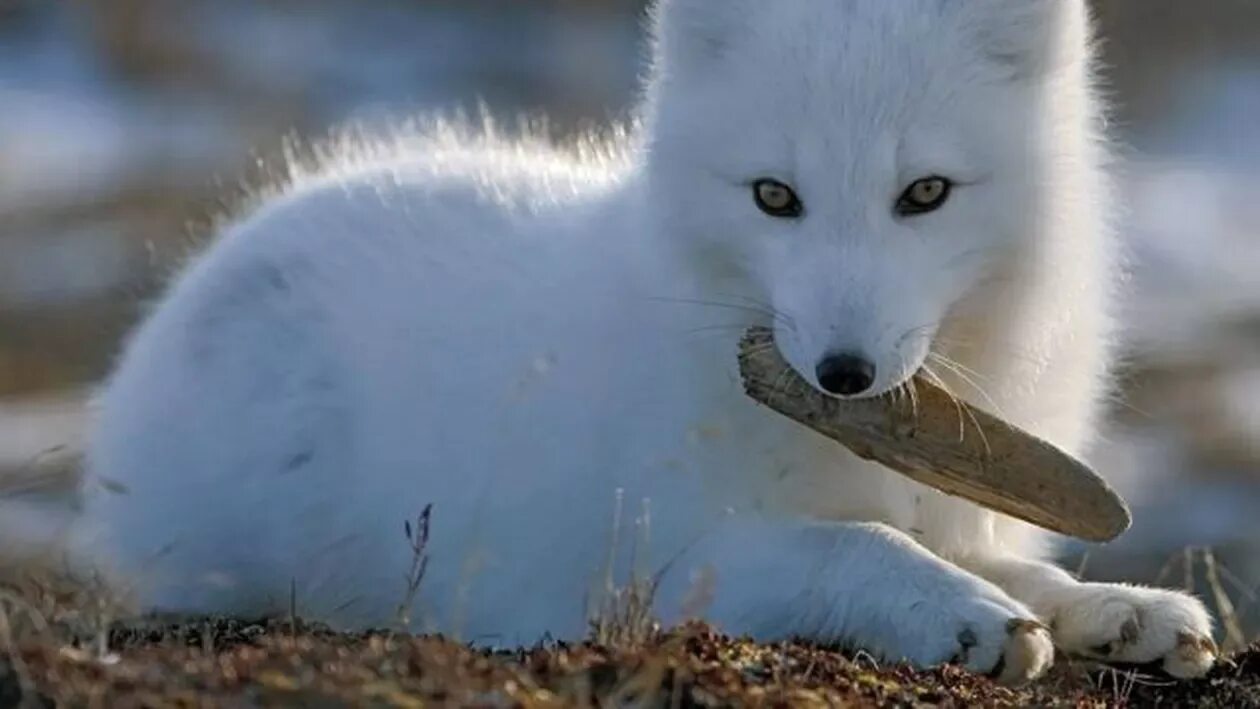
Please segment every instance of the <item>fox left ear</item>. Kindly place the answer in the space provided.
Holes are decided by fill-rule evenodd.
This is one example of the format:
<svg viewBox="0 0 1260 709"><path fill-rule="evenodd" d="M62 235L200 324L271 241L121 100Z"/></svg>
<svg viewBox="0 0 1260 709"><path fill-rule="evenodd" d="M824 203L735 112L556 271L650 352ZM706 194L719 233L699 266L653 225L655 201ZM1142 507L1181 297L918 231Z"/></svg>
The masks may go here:
<svg viewBox="0 0 1260 709"><path fill-rule="evenodd" d="M1091 37L1088 11L1085 0L945 0L957 8L964 16L966 24L973 29L977 40L986 53L997 63L1010 71L1013 79L1033 77L1083 63L1089 58Z"/></svg>

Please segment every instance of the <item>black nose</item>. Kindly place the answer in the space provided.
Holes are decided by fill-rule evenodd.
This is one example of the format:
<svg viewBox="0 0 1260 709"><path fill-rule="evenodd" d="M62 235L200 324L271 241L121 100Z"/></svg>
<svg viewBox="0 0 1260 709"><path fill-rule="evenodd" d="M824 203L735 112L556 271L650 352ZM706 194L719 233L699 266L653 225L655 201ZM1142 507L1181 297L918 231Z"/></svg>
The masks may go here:
<svg viewBox="0 0 1260 709"><path fill-rule="evenodd" d="M819 363L816 369L817 378L822 389L831 394L839 396L853 396L861 394L871 389L875 382L876 368L874 364L861 357L850 354L829 355Z"/></svg>

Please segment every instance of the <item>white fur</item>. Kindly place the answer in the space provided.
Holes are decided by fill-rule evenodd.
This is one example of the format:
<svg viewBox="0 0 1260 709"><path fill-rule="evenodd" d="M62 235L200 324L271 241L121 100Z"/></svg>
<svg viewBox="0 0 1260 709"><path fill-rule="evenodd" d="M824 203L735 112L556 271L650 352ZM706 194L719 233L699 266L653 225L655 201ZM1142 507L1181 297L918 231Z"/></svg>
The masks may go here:
<svg viewBox="0 0 1260 709"><path fill-rule="evenodd" d="M775 324L785 356L811 382L817 359L834 348L857 349L878 363L880 391L892 390L925 363L961 395L1081 455L1087 452L1107 382L1110 293L1115 284L1099 106L1092 90L1088 24L1082 0L774 0L663 0L654 11L658 42L640 129L572 153L439 127L308 175L229 230L185 272L130 344L102 399L79 543L130 580L147 608L241 614L285 611L292 582L302 614L341 625L387 625L404 595L410 555L402 524L431 502L434 520L417 612L429 627L492 643L582 636L585 608L607 570L617 489L626 501L616 575L623 578L631 545L660 577L656 609L667 621L680 618L704 571L715 590L706 614L732 632L838 640L928 665L955 658L1013 681L1040 675L1053 658L1049 638L1027 619L1043 618L1070 652L1116 643L1113 655L1198 675L1207 665L1182 662L1186 639L1211 635L1200 603L1184 595L1080 583L1041 561L1044 537L1028 526L912 484L753 404L737 385L735 346L743 326ZM961 183L940 213L897 219L892 204L909 182L938 173ZM748 182L766 176L793 183L807 206L803 220L778 222L757 211ZM631 522L650 499L650 525Z"/></svg>

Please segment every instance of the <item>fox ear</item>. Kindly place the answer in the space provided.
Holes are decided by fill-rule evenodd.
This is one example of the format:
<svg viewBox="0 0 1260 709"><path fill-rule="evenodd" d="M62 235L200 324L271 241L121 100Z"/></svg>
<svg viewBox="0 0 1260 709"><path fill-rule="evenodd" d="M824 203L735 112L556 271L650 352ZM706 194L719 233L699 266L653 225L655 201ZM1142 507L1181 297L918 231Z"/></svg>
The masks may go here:
<svg viewBox="0 0 1260 709"><path fill-rule="evenodd" d="M653 31L657 64L668 67L669 73L690 72L718 62L732 50L732 46L747 27L747 0L657 0L650 11L650 21Z"/></svg>
<svg viewBox="0 0 1260 709"><path fill-rule="evenodd" d="M1023 78L1040 75L1083 62L1089 55L1090 39L1089 18L1085 0L944 0L956 7L963 15L968 26L974 29L976 39L984 51L1000 66L1010 71L1012 78Z"/></svg>

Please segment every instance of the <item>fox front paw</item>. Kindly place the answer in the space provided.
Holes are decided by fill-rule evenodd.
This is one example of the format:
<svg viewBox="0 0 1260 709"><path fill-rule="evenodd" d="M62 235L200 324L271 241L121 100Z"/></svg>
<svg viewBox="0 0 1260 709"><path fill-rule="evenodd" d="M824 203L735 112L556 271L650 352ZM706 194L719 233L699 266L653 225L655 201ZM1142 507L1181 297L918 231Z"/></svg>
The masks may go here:
<svg viewBox="0 0 1260 709"><path fill-rule="evenodd" d="M962 655L954 659L971 670L987 674L1003 684L1016 685L1031 681L1041 676L1052 666L1055 652L1049 629L1038 621L1021 618L1013 618L1006 623L1006 636L1001 646L1001 652L996 663L991 668L985 659L973 666L970 657L975 646L974 636L967 634L960 641L964 648Z"/></svg>
<svg viewBox="0 0 1260 709"><path fill-rule="evenodd" d="M1212 637L1211 617L1200 601L1186 594L1169 590L1108 584L1083 584L1066 597L1050 619L1056 645L1068 653L1102 661L1141 664L1158 662L1168 674L1180 678L1193 678L1205 675L1215 664L1218 652Z"/></svg>
<svg viewBox="0 0 1260 709"><path fill-rule="evenodd" d="M919 641L916 652L906 653L905 658L920 666L933 666L948 663L961 665L974 672L992 677L1004 684L1013 685L1031 681L1043 675L1053 664L1055 650L1049 629L1033 617L1027 609L1008 599L973 597L948 602L934 614L932 619L919 627L930 636Z"/></svg>

